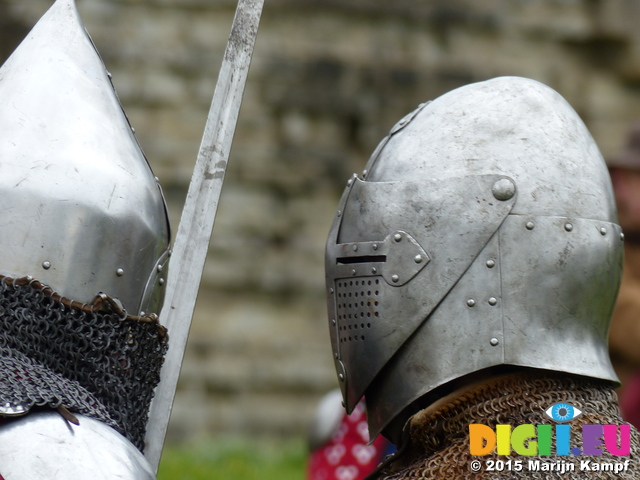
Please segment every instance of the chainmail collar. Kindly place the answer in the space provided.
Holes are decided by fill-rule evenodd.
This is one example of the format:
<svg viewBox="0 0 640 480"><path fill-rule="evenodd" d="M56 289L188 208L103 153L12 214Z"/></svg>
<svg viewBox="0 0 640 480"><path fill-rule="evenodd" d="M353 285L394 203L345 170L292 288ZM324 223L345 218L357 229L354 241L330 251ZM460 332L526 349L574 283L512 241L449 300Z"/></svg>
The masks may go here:
<svg viewBox="0 0 640 480"><path fill-rule="evenodd" d="M154 314L139 316L127 314L118 301L101 293L89 304L73 301L59 295L49 287L30 277L16 279L0 275L0 419L8 419L27 413L34 408L56 408L70 421L74 422L74 412L97 419L116 429L143 451L148 411L154 390L160 379L160 371L167 348L167 332Z"/></svg>
<svg viewBox="0 0 640 480"><path fill-rule="evenodd" d="M524 424L556 424L543 413L551 406L562 401L577 407L584 413L569 423L578 433L582 424L627 424L620 417L617 396L610 382L589 378L551 372L534 371L509 375L474 387L415 414L405 426L406 440L395 455L389 457L368 479L402 480L439 479L473 480L496 479L521 479L548 480L573 478L598 479L625 479L640 478L640 436L635 428L631 425L631 455L620 458L605 452L599 457L569 456L529 456L499 457L494 453L481 457L472 457L469 452L469 424L484 424L494 429L497 424L519 425ZM517 458L524 461L525 466L521 471L471 471L471 460L480 459L485 468L488 460L495 461L499 459L506 461L511 458ZM580 461L588 458L611 463L629 461L627 471L580 471ZM560 462L576 464L574 471L532 471L526 467L528 460L558 464Z"/></svg>

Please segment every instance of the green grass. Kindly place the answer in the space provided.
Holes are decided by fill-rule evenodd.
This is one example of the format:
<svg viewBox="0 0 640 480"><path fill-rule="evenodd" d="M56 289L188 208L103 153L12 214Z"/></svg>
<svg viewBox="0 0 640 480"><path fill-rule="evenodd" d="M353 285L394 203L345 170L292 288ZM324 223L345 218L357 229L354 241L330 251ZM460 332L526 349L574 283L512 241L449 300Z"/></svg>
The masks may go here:
<svg viewBox="0 0 640 480"><path fill-rule="evenodd" d="M274 440L225 439L221 438L190 445L165 445L157 476L157 480L304 480L307 455L305 443L301 440L290 441Z"/></svg>

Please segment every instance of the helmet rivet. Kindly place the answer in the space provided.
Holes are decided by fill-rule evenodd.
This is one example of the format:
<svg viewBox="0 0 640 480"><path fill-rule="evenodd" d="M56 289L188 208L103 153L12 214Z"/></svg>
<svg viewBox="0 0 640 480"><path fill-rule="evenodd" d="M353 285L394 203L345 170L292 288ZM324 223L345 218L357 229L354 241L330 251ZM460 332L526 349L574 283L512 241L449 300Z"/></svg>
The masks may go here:
<svg viewBox="0 0 640 480"><path fill-rule="evenodd" d="M494 306L497 304L497 299L494 297L490 297L488 301L489 305Z"/></svg>
<svg viewBox="0 0 640 480"><path fill-rule="evenodd" d="M394 239L396 242L400 242L402 239L402 235L400 233L396 233L394 236Z"/></svg>
<svg viewBox="0 0 640 480"><path fill-rule="evenodd" d="M573 225L570 223L566 223L564 227L566 231L570 232L571 231L573 230Z"/></svg>
<svg viewBox="0 0 640 480"><path fill-rule="evenodd" d="M45 261L42 263L42 267L46 270L50 269L51 267L51 263L49 261Z"/></svg>
<svg viewBox="0 0 640 480"><path fill-rule="evenodd" d="M397 275L392 275L392 277L391 278L394 283L397 283L399 280L399 276Z"/></svg>
<svg viewBox="0 0 640 480"><path fill-rule="evenodd" d="M513 182L509 179L503 178L495 183L492 188L492 192L495 198L499 200L504 201L511 199L515 193L515 186Z"/></svg>
<svg viewBox="0 0 640 480"><path fill-rule="evenodd" d="M624 240L624 233L621 232L620 234L620 238L623 242Z"/></svg>
<svg viewBox="0 0 640 480"><path fill-rule="evenodd" d="M377 273L377 268L375 267L374 266L371 270L372 273L375 274Z"/></svg>
<svg viewBox="0 0 640 480"><path fill-rule="evenodd" d="M165 281L165 279L164 278L160 278L159 280L159 284L160 286L164 285Z"/></svg>
<svg viewBox="0 0 640 480"><path fill-rule="evenodd" d="M499 344L499 340L498 339L494 337L495 338L491 338L490 343L493 346L497 346Z"/></svg>
<svg viewBox="0 0 640 480"><path fill-rule="evenodd" d="M350 178L347 183L348 186L351 186L353 182L353 179Z"/></svg>
<svg viewBox="0 0 640 480"><path fill-rule="evenodd" d="M600 227L600 231L601 235L604 235L602 236L606 235L607 231L606 228L602 227L601 229Z"/></svg>
<svg viewBox="0 0 640 480"><path fill-rule="evenodd" d="M330 293L333 294L334 292L334 288L330 288Z"/></svg>
<svg viewBox="0 0 640 480"><path fill-rule="evenodd" d="M491 259L486 261L486 266L489 268L493 268L495 265L495 261Z"/></svg>
<svg viewBox="0 0 640 480"><path fill-rule="evenodd" d="M363 178L364 176L365 178L368 173L368 170L364 169L366 170L363 170L362 174Z"/></svg>
<svg viewBox="0 0 640 480"><path fill-rule="evenodd" d="M163 265L160 265L160 263L157 267L157 272L161 272L163 269Z"/></svg>
<svg viewBox="0 0 640 480"><path fill-rule="evenodd" d="M116 271L116 274L118 277L122 277L124 274L124 270L122 268L118 268Z"/></svg>
<svg viewBox="0 0 640 480"><path fill-rule="evenodd" d="M339 209L337 212L337 217L339 217L343 214L342 213Z"/></svg>
<svg viewBox="0 0 640 480"><path fill-rule="evenodd" d="M378 249L378 245L377 244L374 244L373 243L372 248L374 251Z"/></svg>
<svg viewBox="0 0 640 480"><path fill-rule="evenodd" d="M353 270L351 272L354 277L357 273L355 269L351 269Z"/></svg>
<svg viewBox="0 0 640 480"><path fill-rule="evenodd" d="M470 298L470 299L467 300L467 304L469 307L473 307L475 304L475 300Z"/></svg>
<svg viewBox="0 0 640 480"><path fill-rule="evenodd" d="M422 255L416 255L414 258L415 263L419 264L422 263L423 259Z"/></svg>
<svg viewBox="0 0 640 480"><path fill-rule="evenodd" d="M341 382L342 380L344 383L344 374L340 373L338 376Z"/></svg>
<svg viewBox="0 0 640 480"><path fill-rule="evenodd" d="M336 325L336 320L334 319L332 319L332 324L335 325Z"/></svg>
<svg viewBox="0 0 640 480"><path fill-rule="evenodd" d="M533 230L535 225L534 224L534 223L530 221L526 223L526 228L529 230Z"/></svg>
<svg viewBox="0 0 640 480"><path fill-rule="evenodd" d="M358 246L354 244L352 247L352 248L354 252L358 250Z"/></svg>

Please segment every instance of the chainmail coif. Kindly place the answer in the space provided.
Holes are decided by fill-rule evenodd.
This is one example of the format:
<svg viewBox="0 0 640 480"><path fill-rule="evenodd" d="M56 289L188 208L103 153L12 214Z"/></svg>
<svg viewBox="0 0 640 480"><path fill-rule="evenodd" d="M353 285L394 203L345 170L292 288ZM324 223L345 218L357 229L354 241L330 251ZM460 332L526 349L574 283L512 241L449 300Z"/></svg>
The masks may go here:
<svg viewBox="0 0 640 480"><path fill-rule="evenodd" d="M421 411L409 420L407 444L385 463L377 474L370 477L387 480L453 479L457 480L516 479L548 480L573 479L640 479L640 441L638 431L631 425L631 454L627 456L614 456L605 451L602 456L520 456L513 452L511 456L498 456L494 453L481 457L472 457L469 452L469 424L483 424L495 429L496 424L507 424L513 427L522 424L556 424L543 413L555 403L568 403L582 410L583 414L568 424L572 426L572 446L582 447L580 440L581 424L627 424L620 417L616 394L609 382L568 375L538 372L529 374L516 374L479 386L440 406ZM580 468L580 460L590 460L597 463L622 463L629 459L627 471L588 471ZM575 464L575 470L538 471L527 468L530 460L556 464L561 469L561 462ZM502 471L487 471L489 461L521 460L524 466L519 472L505 467ZM471 467L472 460L481 460L481 470L475 473Z"/></svg>
<svg viewBox="0 0 640 480"><path fill-rule="evenodd" d="M167 347L167 334L155 315L134 316L126 314L115 300L105 295L100 295L89 305L72 301L58 295L45 285L28 277L17 279L0 276L0 412L8 413L12 410L29 410L34 407L61 408L97 419L113 427L131 441L138 449L143 450L148 411L154 389L160 380L160 370Z"/></svg>

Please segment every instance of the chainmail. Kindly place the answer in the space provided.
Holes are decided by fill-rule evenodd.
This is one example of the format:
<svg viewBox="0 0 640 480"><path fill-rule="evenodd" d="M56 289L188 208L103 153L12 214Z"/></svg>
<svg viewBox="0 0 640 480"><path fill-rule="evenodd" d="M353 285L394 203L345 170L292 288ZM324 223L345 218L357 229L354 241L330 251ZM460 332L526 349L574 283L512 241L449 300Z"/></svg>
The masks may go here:
<svg viewBox="0 0 640 480"><path fill-rule="evenodd" d="M154 389L160 380L160 370L167 347L166 329L159 325L156 315L133 316L126 314L117 301L105 295L98 295L91 304L82 304L62 297L43 284L28 277L17 279L0 276L0 412L28 410L34 407L61 408L97 419L116 429L142 451L149 407Z"/></svg>
<svg viewBox="0 0 640 480"><path fill-rule="evenodd" d="M408 425L408 443L385 462L370 478L389 480L453 479L462 480L508 479L555 480L574 478L589 479L640 479L640 441L638 431L631 425L631 454L627 456L614 456L605 451L601 456L519 456L514 453L510 456L498 456L495 452L483 457L474 457L469 454L468 425L474 423L485 424L495 430L496 424L508 424L514 426L522 424L555 424L543 412L551 406L562 401L577 407L585 413L572 421L572 445L580 441L580 424L627 424L620 417L616 394L608 382L567 375L543 374L523 374L513 375L472 390L438 408L424 410L413 416ZM622 463L629 459L627 471L589 471L581 469L580 460L588 460L598 463ZM575 470L542 471L528 468L529 460L557 464L575 464ZM523 467L519 472L505 467L502 471L492 471L487 471L488 461L507 460L522 460ZM476 473L471 466L473 460L481 460L481 469Z"/></svg>

